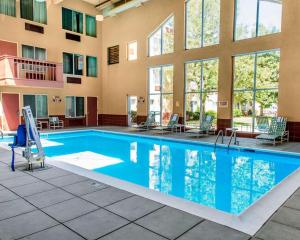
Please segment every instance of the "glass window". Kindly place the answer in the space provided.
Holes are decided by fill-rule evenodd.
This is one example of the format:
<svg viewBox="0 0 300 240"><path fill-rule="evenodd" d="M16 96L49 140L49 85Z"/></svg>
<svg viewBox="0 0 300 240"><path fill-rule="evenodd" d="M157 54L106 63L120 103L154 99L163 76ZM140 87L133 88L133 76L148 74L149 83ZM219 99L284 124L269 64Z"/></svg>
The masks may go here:
<svg viewBox="0 0 300 240"><path fill-rule="evenodd" d="M75 117L84 117L84 97L83 97L70 96L66 97L66 117L70 117L68 118Z"/></svg>
<svg viewBox="0 0 300 240"><path fill-rule="evenodd" d="M97 27L96 18L92 16L86 15L86 35L88 36L95 37L97 36L96 25Z"/></svg>
<svg viewBox="0 0 300 240"><path fill-rule="evenodd" d="M22 57L27 58L39 60L43 61L46 60L46 49L42 48L35 47L26 45L22 45Z"/></svg>
<svg viewBox="0 0 300 240"><path fill-rule="evenodd" d="M127 44L127 57L128 61L132 61L137 60L137 45L138 47L137 41L133 41L135 42L131 42Z"/></svg>
<svg viewBox="0 0 300 240"><path fill-rule="evenodd" d="M86 66L87 76L92 77L97 77L97 58L95 57L87 56L86 58L86 62L87 68Z"/></svg>
<svg viewBox="0 0 300 240"><path fill-rule="evenodd" d="M62 8L62 25L63 29L79 33L83 33L83 15L82 13L71 10L70 9ZM90 22L89 23L90 25Z"/></svg>
<svg viewBox="0 0 300 240"><path fill-rule="evenodd" d="M172 16L155 31L149 38L149 56L155 56L163 54L166 54L174 52L174 16Z"/></svg>
<svg viewBox="0 0 300 240"><path fill-rule="evenodd" d="M149 114L155 114L156 122L162 125L167 125L173 112L173 65L165 65L167 66L162 66L151 68L149 70Z"/></svg>
<svg viewBox="0 0 300 240"><path fill-rule="evenodd" d="M21 0L20 3L21 14L21 18L45 24L47 23L47 11L46 0Z"/></svg>
<svg viewBox="0 0 300 240"><path fill-rule="evenodd" d="M282 7L282 0L236 0L235 9L235 40L239 40L256 37L279 32L281 31Z"/></svg>
<svg viewBox="0 0 300 240"><path fill-rule="evenodd" d="M200 126L200 121L202 118L202 116L211 115L215 117L214 124L216 126L217 116L218 90L218 59L211 59L209 60L200 60L186 63L185 66L185 107L185 121L186 125L195 126Z"/></svg>
<svg viewBox="0 0 300 240"><path fill-rule="evenodd" d="M187 0L186 3L186 49L200 48L203 47L217 44L219 43L220 23L220 0Z"/></svg>
<svg viewBox="0 0 300 240"><path fill-rule="evenodd" d="M253 132L259 132L266 131L270 122L270 118L277 115L278 103L278 87L279 73L280 53L277 49L272 51L252 53L247 55L239 56L234 57L234 80L233 103L233 126L237 128L241 131Z"/></svg>
<svg viewBox="0 0 300 240"><path fill-rule="evenodd" d="M63 69L65 74L82 75L83 75L83 67L84 63L83 56L78 54L64 53L63 54Z"/></svg>
<svg viewBox="0 0 300 240"><path fill-rule="evenodd" d="M23 95L23 102L24 106L30 106L34 117L35 118L41 119L42 118L48 118L48 100L47 95Z"/></svg>
<svg viewBox="0 0 300 240"><path fill-rule="evenodd" d="M16 0L1 0L0 3L0 14L4 14L6 15L15 17L16 15Z"/></svg>

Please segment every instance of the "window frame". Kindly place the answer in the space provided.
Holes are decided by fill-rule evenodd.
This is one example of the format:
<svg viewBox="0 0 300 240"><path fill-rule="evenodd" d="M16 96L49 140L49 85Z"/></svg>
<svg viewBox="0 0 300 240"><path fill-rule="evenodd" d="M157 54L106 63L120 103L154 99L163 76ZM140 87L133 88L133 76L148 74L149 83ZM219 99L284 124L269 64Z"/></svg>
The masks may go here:
<svg viewBox="0 0 300 240"><path fill-rule="evenodd" d="M47 4L47 0L45 0L45 6L46 18L44 23L42 22L41 22L34 20L34 14L35 10L34 5L34 0L30 0L32 1L32 10L33 16L32 14L32 19L25 18L24 15L22 18L22 0L20 0L20 18L23 19L34 22L40 24L42 24L47 25L48 23L48 13Z"/></svg>
<svg viewBox="0 0 300 240"><path fill-rule="evenodd" d="M132 41L131 41L127 43L126 53L127 57L127 61L134 61L138 60L138 41L136 40ZM132 43L133 44L136 43L136 58L134 59L130 59L129 56L129 47Z"/></svg>
<svg viewBox="0 0 300 240"><path fill-rule="evenodd" d="M219 15L219 27L218 42L214 44L204 45L204 30L205 26L204 22L205 18L205 13L204 8L205 10L205 6L204 2L208 0L200 0L202 1L202 5L201 24L201 37L200 46L198 47L192 48L188 48L187 45L188 40L187 39L187 20L188 16L187 11L187 5L190 0L185 0L184 7L184 48L186 50L190 50L197 49L214 46L220 44L221 28L221 0L220 0Z"/></svg>
<svg viewBox="0 0 300 240"><path fill-rule="evenodd" d="M0 12L0 15L11 16L12 17L16 17L17 5L17 4L16 0L12 0L15 1L13 3L14 7L14 11L13 15L3 12Z"/></svg>
<svg viewBox="0 0 300 240"><path fill-rule="evenodd" d="M85 22L85 35L90 37L97 38L97 22L96 17L88 14L85 14L85 18L84 16ZM89 35L87 32L87 19L88 17L93 18L95 22L95 36Z"/></svg>
<svg viewBox="0 0 300 240"><path fill-rule="evenodd" d="M173 102L174 100L174 65L172 64L166 64L162 65L159 65L148 67L148 98L147 111L148 115L151 113L150 108L150 97L153 96L160 96L160 126L162 126L162 117L163 111L162 113L163 101L163 96L172 95L173 97ZM173 67L173 85L172 92L165 93L164 94L162 90L163 86L163 68L166 67ZM160 86L161 88L160 93L152 93L151 95L150 86L150 70L155 68L159 68L160 74ZM174 105L172 111L172 113L174 109Z"/></svg>
<svg viewBox="0 0 300 240"><path fill-rule="evenodd" d="M98 76L98 58L95 56L86 55L86 65L85 63L86 67L86 76L88 77L92 77L97 78ZM96 75L89 75L88 66L88 58L95 58L96 60Z"/></svg>
<svg viewBox="0 0 300 240"><path fill-rule="evenodd" d="M281 33L282 31L282 24L280 27L280 31L272 33L270 33L263 35L259 35L259 28L260 8L260 2L264 0L255 0L257 1L256 8L256 17L255 32L255 36L253 37L239 39L238 40L236 35L237 17L237 8L238 4L236 3L240 0L234 0L234 18L233 41L235 42L244 40L257 38L259 37L271 35ZM281 21L282 23L282 19L283 9L281 9ZM281 5L283 4L282 2Z"/></svg>
<svg viewBox="0 0 300 240"><path fill-rule="evenodd" d="M150 36L149 34L147 39L148 45L148 57L152 57L159 56L163 55L170 54L174 53L175 49L175 15L173 14L171 14L152 32L151 32ZM173 40L173 48L171 52L165 53L163 52L164 48L164 36L163 31L164 27L172 17L173 19L173 27L174 31ZM154 55L152 55L150 54L151 50L150 51L151 47L150 40L159 30L161 35L160 44L160 54Z"/></svg>
<svg viewBox="0 0 300 240"><path fill-rule="evenodd" d="M63 52L63 57L65 53L66 54L72 55L72 65L73 63L72 67L73 65L72 73L65 73L64 70L64 59L63 62L63 73L64 75L75 76L84 76L84 66L85 68L84 58L85 56L81 54L73 53ZM80 56L82 57L83 61L82 73L81 75L75 74L75 55Z"/></svg>
<svg viewBox="0 0 300 240"><path fill-rule="evenodd" d="M184 63L184 124L187 125L186 120L186 113L187 109L186 104L186 96L189 94L199 94L200 106L200 110L199 125L200 125L203 114L202 110L201 112L203 100L203 93L217 93L217 94L219 98L219 85L218 87L219 79L219 71L220 61L219 57L214 57L212 58L200 59L188 61ZM204 62L213 61L213 60L217 60L218 66L218 74L217 89L208 91L203 90L202 85L203 87L203 64ZM187 64L191 63L195 63L196 62L200 62L201 64L201 69L200 74L201 74L200 78L201 78L200 82L200 86L199 91L195 91L193 92L191 91L187 91ZM192 126L194 125L189 125Z"/></svg>
<svg viewBox="0 0 300 240"><path fill-rule="evenodd" d="M47 61L48 57L47 59L47 49L45 48L33 46L32 45L22 44L21 46L22 56L24 59L23 52L23 47L32 47L33 49L34 58L32 59L39 61ZM40 60L36 58L36 51L37 47L38 49L42 49L45 50L45 58L44 60Z"/></svg>
<svg viewBox="0 0 300 240"><path fill-rule="evenodd" d="M62 28L63 30L72 32L78 34L82 34L82 36L85 32L86 34L86 21L85 16L86 14L82 12L69 8L65 7L62 7L61 10L61 20ZM81 15L82 17L82 32L78 31L78 32L73 30L73 17L74 13L77 13ZM63 22L64 17L63 13L63 9L64 9L68 10L72 12L71 17L72 15L72 21L71 30L69 29L64 28L64 20Z"/></svg>
<svg viewBox="0 0 300 240"><path fill-rule="evenodd" d="M22 97L23 105L25 108L24 103L24 97L27 96L34 96L35 100L35 117L36 115L35 119L45 119L49 118L49 101L48 94L35 94L25 93L27 94L22 94L23 98ZM37 96L46 96L47 100L47 116L43 117L38 117L38 116L37 112L38 114Z"/></svg>
<svg viewBox="0 0 300 240"><path fill-rule="evenodd" d="M69 119L84 118L86 117L86 108L85 103L86 105L86 98L83 96L71 96L67 95L66 97L65 95L65 118ZM75 103L74 106L75 107L74 112L74 116L68 116L67 113L67 98L71 98L75 100L74 103ZM81 116L77 116L77 110L76 112L77 106L77 104L76 99L79 98L83 98L83 104L84 108L83 111L83 115Z"/></svg>
<svg viewBox="0 0 300 240"><path fill-rule="evenodd" d="M279 60L279 69L280 71L280 66L281 52L279 48L274 48L276 49L272 49L260 51L245 53L237 54L232 56L232 65L233 69L232 82L232 92L231 96L232 100L231 107L231 113L232 117L231 122L232 127L234 127L234 118L233 114L234 108L234 94L238 92L241 93L249 92L252 93L252 97L253 103L252 109L251 109L253 113L251 117L252 119L251 131L242 131L240 132L249 133L258 133L256 132L255 131L255 121L256 113L255 115L256 105L256 93L260 91L277 91L279 94L279 83L280 73L279 71L278 82L278 86L276 87L262 88L257 88L257 65L258 55L274 52L279 52L280 59ZM253 81L253 88L251 89L239 89L235 90L234 86L235 76L235 57L250 56L250 55L254 55L254 64L253 68L254 72Z"/></svg>

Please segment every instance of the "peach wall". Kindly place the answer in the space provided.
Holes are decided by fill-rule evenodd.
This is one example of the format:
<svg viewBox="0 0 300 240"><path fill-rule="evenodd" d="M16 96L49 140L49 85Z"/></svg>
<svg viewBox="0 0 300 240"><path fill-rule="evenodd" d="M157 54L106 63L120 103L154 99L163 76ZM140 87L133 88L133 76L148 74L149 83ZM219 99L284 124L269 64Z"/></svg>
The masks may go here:
<svg viewBox="0 0 300 240"><path fill-rule="evenodd" d="M62 29L62 21L61 10L62 6L84 13L95 16L98 12L93 5L87 3L79 0L65 0L59 4L54 4L55 1L51 0L47 0L47 8L48 20L47 25L40 24L26 20L20 18L20 7L19 0L17 0L17 17L9 17L11 16L0 15L0 25L6 27L1 27L0 36L0 40L15 42L18 44L18 56L21 56L21 45L23 44L37 47L46 48L47 52L47 60L62 63L63 59L63 52L75 53L84 55L97 56L99 63L101 63L101 24L97 24L97 29L98 37L96 38L91 37L81 34L81 42L70 41L65 39L65 32L69 32ZM82 76L82 85L64 83L64 89L33 88L31 87L0 87L0 92L10 92L38 94L47 94L49 97L49 115L64 115L65 111L65 107L64 102L65 96L95 96L100 99L101 84L100 75L100 64L99 64L98 73L98 78ZM25 22L27 22L44 27L45 33L41 34L28 31L25 30ZM63 101L61 103L53 104L50 101L53 96L60 96ZM84 76L85 74L85 66L84 68Z"/></svg>
<svg viewBox="0 0 300 240"><path fill-rule="evenodd" d="M300 26L300 1L290 0L283 1L283 16L282 33L275 34L241 41L233 42L234 0L221 0L221 7L220 45L185 51L184 46L184 0L151 0L141 7L133 9L109 19L105 19L102 26L102 40L103 50L102 58L106 60L106 51L107 47L120 44L120 64L108 66L104 60L102 64L103 76L102 91L103 111L108 114L126 114L126 94L147 97L147 67L163 64L174 64L174 111L183 115L184 109L184 61L209 58L219 57L219 101L229 101L229 107L218 109L218 119L231 119L232 56L236 54L277 48L281 48L281 59L279 91L279 114L289 117L289 121L300 121L300 109L297 102L300 98L300 28L295 26ZM150 58L147 56L147 37L171 14L175 14L175 53ZM134 40L138 40L138 61L128 62L126 58L126 43ZM147 103L139 105L139 115L147 115ZM176 101L180 103L179 107L175 106Z"/></svg>

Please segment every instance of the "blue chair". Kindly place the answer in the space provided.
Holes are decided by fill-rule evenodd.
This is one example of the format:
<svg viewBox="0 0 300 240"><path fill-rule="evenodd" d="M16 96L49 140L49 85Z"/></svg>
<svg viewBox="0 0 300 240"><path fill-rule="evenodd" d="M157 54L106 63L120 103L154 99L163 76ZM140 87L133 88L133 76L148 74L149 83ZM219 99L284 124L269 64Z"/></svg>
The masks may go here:
<svg viewBox="0 0 300 240"><path fill-rule="evenodd" d="M11 144L9 144L12 150L12 156L11 167L12 171L15 171L15 165L14 167L15 159L15 153L14 149L20 147L26 147L27 135L26 131L26 127L23 123L22 125L19 125L17 131L17 135L14 136L14 142Z"/></svg>

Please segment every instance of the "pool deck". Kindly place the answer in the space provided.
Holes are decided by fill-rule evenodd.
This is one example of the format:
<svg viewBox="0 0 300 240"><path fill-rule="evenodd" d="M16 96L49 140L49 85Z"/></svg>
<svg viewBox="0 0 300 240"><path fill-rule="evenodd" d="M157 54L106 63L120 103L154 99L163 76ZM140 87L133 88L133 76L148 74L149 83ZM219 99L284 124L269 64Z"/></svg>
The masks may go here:
<svg viewBox="0 0 300 240"><path fill-rule="evenodd" d="M293 195L268 221L254 237L245 234L232 229L195 216L144 198L134 195L130 193L49 165L44 169L37 169L32 172L22 170L23 159L18 155L16 164L20 166L16 172L11 172L8 167L12 153L0 147L0 240L15 239L69 240L84 239L121 240L202 240L293 240L300 239L300 188ZM239 139L242 146L300 153L300 143L287 143L277 147L262 145L257 145L253 139ZM127 132L131 129L116 127L104 127L99 129L123 132ZM186 134L169 134L165 136L180 139L187 139ZM215 137L205 137L194 141L214 142ZM153 135L153 131L141 134Z"/></svg>

